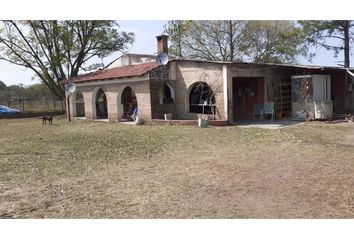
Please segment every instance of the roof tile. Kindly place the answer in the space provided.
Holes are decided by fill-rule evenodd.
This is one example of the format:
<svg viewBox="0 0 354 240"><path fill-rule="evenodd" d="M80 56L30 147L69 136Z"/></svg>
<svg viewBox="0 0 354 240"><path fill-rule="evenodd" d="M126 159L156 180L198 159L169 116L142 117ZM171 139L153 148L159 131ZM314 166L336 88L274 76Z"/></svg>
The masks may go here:
<svg viewBox="0 0 354 240"><path fill-rule="evenodd" d="M155 62L148 62L150 63L146 63L121 67L100 70L86 74L80 75L79 76L70 78L69 81L76 82L92 81L99 80L104 80L120 78L127 77L140 76L158 67L158 64Z"/></svg>

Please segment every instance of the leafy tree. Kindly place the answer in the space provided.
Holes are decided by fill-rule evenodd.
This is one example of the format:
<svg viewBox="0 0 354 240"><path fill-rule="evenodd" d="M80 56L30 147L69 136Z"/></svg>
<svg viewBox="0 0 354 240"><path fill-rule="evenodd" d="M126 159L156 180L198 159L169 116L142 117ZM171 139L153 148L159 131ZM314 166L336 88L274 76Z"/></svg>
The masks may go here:
<svg viewBox="0 0 354 240"><path fill-rule="evenodd" d="M78 75L80 70L86 71L98 68L101 65L92 63L93 59L98 58L103 58L115 51L122 51L126 49L127 45L132 43L134 39L134 34L119 31L119 25L114 21L68 21L2 21L2 28L0 28L0 59L4 60L11 63L31 69L42 82L57 96L62 98L64 95L63 87L60 85L60 81Z"/></svg>
<svg viewBox="0 0 354 240"><path fill-rule="evenodd" d="M40 84L34 84L30 86L26 89L26 97L30 99L38 99L42 97L46 97L48 98L53 96L50 90L43 84L39 83Z"/></svg>
<svg viewBox="0 0 354 240"><path fill-rule="evenodd" d="M172 21L168 21L167 25L164 26L164 32L168 34L169 36L170 43L169 50L169 55L176 57L183 57L183 46L187 33L190 28L192 24L192 21L186 20L170 20Z"/></svg>
<svg viewBox="0 0 354 240"><path fill-rule="evenodd" d="M352 30L354 23L352 20L323 20L321 21L318 20L314 21L299 21L306 35L306 41L309 46L324 47L325 49L334 51L335 57L342 51L344 52L344 67L349 68L350 66L350 45L353 41L353 34ZM341 43L335 44L330 43L330 40L339 40Z"/></svg>
<svg viewBox="0 0 354 240"><path fill-rule="evenodd" d="M7 86L4 82L0 81L0 91L5 91L7 88Z"/></svg>
<svg viewBox="0 0 354 240"><path fill-rule="evenodd" d="M21 85L12 85L8 86L6 90L6 94L10 96L16 96L23 95L25 93L26 89Z"/></svg>
<svg viewBox="0 0 354 240"><path fill-rule="evenodd" d="M291 63L296 62L296 57L301 54L305 56L305 48L303 44L303 36L299 27L295 27L293 22L289 21L247 21L243 38L244 40L242 50L250 61L256 62Z"/></svg>

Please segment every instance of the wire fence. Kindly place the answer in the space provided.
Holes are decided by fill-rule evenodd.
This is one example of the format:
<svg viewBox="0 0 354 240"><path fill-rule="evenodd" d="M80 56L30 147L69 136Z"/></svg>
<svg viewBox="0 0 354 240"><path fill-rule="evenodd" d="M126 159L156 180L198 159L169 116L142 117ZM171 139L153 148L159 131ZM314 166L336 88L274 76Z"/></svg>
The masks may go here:
<svg viewBox="0 0 354 240"><path fill-rule="evenodd" d="M37 98L25 98L20 96L18 97L11 96L13 97L0 96L0 105L4 105L9 107L12 108L20 110L22 113L26 113L57 112L64 112L65 110L65 102L61 100L59 100L55 97L48 97L48 96Z"/></svg>

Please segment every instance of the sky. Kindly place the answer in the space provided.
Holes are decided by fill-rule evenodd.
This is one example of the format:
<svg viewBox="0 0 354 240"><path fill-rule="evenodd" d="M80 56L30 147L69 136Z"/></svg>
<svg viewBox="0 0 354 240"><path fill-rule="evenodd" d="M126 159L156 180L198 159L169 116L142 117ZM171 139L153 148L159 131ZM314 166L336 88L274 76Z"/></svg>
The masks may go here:
<svg viewBox="0 0 354 240"><path fill-rule="evenodd" d="M133 45L129 47L128 52L131 53L135 53L156 54L156 36L163 33L163 28L167 21L151 20L141 20L139 21L118 21L120 26L121 30L135 33L135 40ZM20 84L29 85L39 83L39 79L32 79L34 75L33 71L29 69L2 61L0 61L0 80L4 82L7 85L16 85ZM117 52L104 59L103 63L108 64L117 58L122 54Z"/></svg>
<svg viewBox="0 0 354 240"><path fill-rule="evenodd" d="M335 5L332 0L322 0L320 5L317 1L299 0L295 1L262 0L235 1L234 3L228 0L204 0L202 6L199 0L179 0L178 4L164 0L131 0L127 1L107 0L102 0L98 2L94 0L85 0L85 6L80 1L62 0L54 7L50 4L43 4L44 0L12 0L3 2L0 11L0 19L11 19L15 20L28 19L44 19L48 20L61 19L103 19L118 20L122 30L136 32L135 43L127 51L131 53L141 53L152 54L156 53L156 36L163 32L163 27L168 21L159 19L177 19L206 20L234 19L255 20L290 20L353 19L352 6L345 0L337 0ZM30 70L0 61L0 80L8 85L17 84L31 85L40 81L32 80L34 73ZM343 60L342 54L337 58L333 58L333 53L320 48L312 62L308 62L305 58L300 58L299 64L308 64L330 66L335 66ZM109 63L121 55L116 52L102 62ZM41 6L37 10L36 6Z"/></svg>
<svg viewBox="0 0 354 240"><path fill-rule="evenodd" d="M159 20L126 20L124 21L118 21L122 31L135 32L135 41L132 46L129 47L128 52L131 53L135 53L156 54L156 36L163 33L163 28L167 23L167 21ZM33 78L34 74L31 70L2 61L0 61L0 81L1 79L7 86L17 84L29 85L39 83L39 79ZM312 63L303 58L298 59L300 64L308 64L330 66L337 66L337 62L341 60L342 54L337 58L333 58L333 52L329 52L323 49L317 51L317 56L313 59ZM103 63L107 64L119 57L122 53L115 53L104 59Z"/></svg>

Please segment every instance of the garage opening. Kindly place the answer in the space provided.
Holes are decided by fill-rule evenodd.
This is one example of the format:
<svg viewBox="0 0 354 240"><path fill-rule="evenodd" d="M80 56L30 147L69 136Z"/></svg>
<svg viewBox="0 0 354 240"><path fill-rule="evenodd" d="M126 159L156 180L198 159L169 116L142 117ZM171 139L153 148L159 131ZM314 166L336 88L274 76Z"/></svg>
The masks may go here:
<svg viewBox="0 0 354 240"><path fill-rule="evenodd" d="M78 117L85 117L85 113L84 100L83 96L81 92L82 91L77 91L75 98L75 107L76 111L75 116Z"/></svg>
<svg viewBox="0 0 354 240"><path fill-rule="evenodd" d="M99 119L106 119L108 118L107 105L107 99L105 94L103 90L101 89L100 89L97 91L95 104L96 106L96 118Z"/></svg>
<svg viewBox="0 0 354 240"><path fill-rule="evenodd" d="M122 92L121 103L123 105L123 109L122 120L128 121L132 121L135 120L131 117L137 112L138 105L136 96L134 92L131 87L127 86Z"/></svg>

